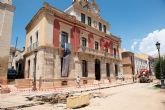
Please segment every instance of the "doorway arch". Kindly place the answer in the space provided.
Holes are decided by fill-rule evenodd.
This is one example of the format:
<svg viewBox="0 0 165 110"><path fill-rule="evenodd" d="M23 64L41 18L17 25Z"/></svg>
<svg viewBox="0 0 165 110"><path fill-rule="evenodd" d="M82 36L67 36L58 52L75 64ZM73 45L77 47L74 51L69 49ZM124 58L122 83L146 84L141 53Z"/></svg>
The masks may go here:
<svg viewBox="0 0 165 110"><path fill-rule="evenodd" d="M119 69L117 64L115 64L115 75L117 78L118 74L118 69Z"/></svg>
<svg viewBox="0 0 165 110"><path fill-rule="evenodd" d="M100 80L101 79L100 68L100 60L99 59L95 59L95 80Z"/></svg>

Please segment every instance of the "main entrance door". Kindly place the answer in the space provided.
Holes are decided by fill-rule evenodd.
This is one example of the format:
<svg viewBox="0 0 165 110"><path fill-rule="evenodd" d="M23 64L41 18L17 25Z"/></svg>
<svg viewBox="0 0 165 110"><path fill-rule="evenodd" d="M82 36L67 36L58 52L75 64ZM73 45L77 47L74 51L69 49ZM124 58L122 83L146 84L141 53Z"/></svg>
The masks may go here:
<svg viewBox="0 0 165 110"><path fill-rule="evenodd" d="M96 59L95 62L95 80L100 80L101 79L100 68L100 60Z"/></svg>

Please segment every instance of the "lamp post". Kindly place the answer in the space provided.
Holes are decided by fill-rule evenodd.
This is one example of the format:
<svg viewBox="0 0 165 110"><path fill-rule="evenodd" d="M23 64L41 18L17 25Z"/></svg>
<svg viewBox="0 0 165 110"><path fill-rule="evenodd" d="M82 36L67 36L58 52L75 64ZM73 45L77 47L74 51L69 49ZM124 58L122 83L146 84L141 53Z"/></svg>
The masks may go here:
<svg viewBox="0 0 165 110"><path fill-rule="evenodd" d="M35 54L34 61L34 66L33 79L33 86L32 90L35 91L37 90L36 85L36 66L37 56L37 52L39 51L35 50L34 51L34 56Z"/></svg>
<svg viewBox="0 0 165 110"><path fill-rule="evenodd" d="M156 45L158 52L159 58L160 70L160 74L161 84L161 88L165 88L163 76L163 71L162 70L161 63L160 50L160 43L158 42L157 41Z"/></svg>

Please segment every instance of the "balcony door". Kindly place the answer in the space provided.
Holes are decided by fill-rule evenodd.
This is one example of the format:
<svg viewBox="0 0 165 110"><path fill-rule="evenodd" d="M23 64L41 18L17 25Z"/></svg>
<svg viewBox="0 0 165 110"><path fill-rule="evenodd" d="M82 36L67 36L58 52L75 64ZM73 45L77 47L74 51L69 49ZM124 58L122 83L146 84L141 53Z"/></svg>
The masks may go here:
<svg viewBox="0 0 165 110"><path fill-rule="evenodd" d="M62 32L61 35L61 47L64 48L65 48L65 44L68 44L68 33L64 32Z"/></svg>

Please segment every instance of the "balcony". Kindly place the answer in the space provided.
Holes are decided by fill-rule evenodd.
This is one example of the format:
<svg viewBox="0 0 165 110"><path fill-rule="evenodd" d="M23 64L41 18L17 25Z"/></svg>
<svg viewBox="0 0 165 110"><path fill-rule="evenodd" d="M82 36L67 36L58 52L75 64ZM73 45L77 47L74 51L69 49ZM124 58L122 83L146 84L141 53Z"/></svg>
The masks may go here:
<svg viewBox="0 0 165 110"><path fill-rule="evenodd" d="M116 59L119 59L120 58L119 55L116 55L112 54L112 57Z"/></svg>
<svg viewBox="0 0 165 110"><path fill-rule="evenodd" d="M114 56L114 55L107 52L102 52L98 50L93 49L81 46L78 51L79 52L88 53L86 54L91 54L103 57L112 58L119 59L119 57L118 56Z"/></svg>
<svg viewBox="0 0 165 110"><path fill-rule="evenodd" d="M30 52L38 47L38 42L36 42L34 43L27 48L27 51Z"/></svg>

